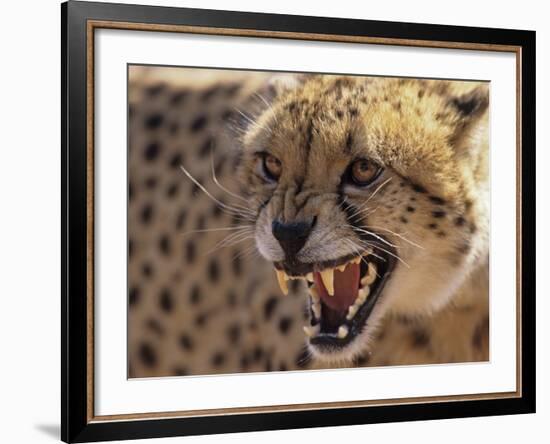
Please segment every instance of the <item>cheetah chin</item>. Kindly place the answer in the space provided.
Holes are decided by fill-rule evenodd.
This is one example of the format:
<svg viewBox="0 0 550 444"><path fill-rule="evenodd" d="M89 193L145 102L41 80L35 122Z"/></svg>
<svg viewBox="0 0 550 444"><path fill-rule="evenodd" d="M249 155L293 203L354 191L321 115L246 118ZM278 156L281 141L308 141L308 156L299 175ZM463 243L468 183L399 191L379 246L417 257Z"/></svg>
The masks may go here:
<svg viewBox="0 0 550 444"><path fill-rule="evenodd" d="M392 252L385 253L366 250L359 256L347 256L334 260L310 264L274 262L277 279L282 292L288 295L288 280L302 279L307 282L309 298L309 325L304 326L304 331L309 340L310 349L322 359L334 360L347 354L360 334L364 331L377 304L383 297L383 290L394 269L397 256Z"/></svg>

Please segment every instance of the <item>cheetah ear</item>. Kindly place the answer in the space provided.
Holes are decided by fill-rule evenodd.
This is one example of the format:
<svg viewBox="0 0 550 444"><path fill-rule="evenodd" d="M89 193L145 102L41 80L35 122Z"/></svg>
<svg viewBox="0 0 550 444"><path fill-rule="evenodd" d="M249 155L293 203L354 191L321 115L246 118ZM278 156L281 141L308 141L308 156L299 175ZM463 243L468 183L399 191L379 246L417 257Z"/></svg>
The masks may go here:
<svg viewBox="0 0 550 444"><path fill-rule="evenodd" d="M460 148L465 140L475 136L476 130L481 126L480 124L486 114L489 107L489 89L487 85L481 85L473 90L462 95L453 97L448 102L449 106L454 110L458 117L455 129L451 138L451 144L457 148Z"/></svg>
<svg viewBox="0 0 550 444"><path fill-rule="evenodd" d="M298 74L280 73L282 74L277 74L271 77L268 82L268 87L271 93L274 97L283 93L297 88L303 84L307 78L307 74Z"/></svg>

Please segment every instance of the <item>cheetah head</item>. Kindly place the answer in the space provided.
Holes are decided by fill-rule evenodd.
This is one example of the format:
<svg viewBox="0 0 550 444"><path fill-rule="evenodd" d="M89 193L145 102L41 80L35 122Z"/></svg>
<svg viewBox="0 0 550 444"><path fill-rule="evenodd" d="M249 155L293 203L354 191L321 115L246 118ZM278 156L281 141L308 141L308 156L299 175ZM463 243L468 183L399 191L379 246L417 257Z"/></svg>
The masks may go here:
<svg viewBox="0 0 550 444"><path fill-rule="evenodd" d="M348 362L371 350L380 321L389 314L411 317L429 315L447 305L465 278L487 255L488 221L487 157L488 87L479 83L330 76L306 76L287 82L276 81L273 99L248 128L244 136L240 170L255 213L255 242L261 255L273 263L281 291L286 294L289 279L302 279L308 283L309 322L304 328L310 350L316 358L329 362Z"/></svg>

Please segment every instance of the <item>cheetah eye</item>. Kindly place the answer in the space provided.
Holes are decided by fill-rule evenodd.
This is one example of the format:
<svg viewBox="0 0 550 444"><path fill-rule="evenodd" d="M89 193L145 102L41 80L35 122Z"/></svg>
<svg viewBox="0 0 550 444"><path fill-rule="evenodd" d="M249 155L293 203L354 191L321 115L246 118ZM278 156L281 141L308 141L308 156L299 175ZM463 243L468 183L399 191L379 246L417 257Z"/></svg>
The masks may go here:
<svg viewBox="0 0 550 444"><path fill-rule="evenodd" d="M349 177L352 183L358 186L363 187L368 185L372 183L379 176L383 169L375 163L365 159L358 159L352 163L349 172Z"/></svg>
<svg viewBox="0 0 550 444"><path fill-rule="evenodd" d="M263 167L265 175L271 180L276 181L278 180L281 174L282 170L282 164L280 160L270 154L266 154L263 158Z"/></svg>

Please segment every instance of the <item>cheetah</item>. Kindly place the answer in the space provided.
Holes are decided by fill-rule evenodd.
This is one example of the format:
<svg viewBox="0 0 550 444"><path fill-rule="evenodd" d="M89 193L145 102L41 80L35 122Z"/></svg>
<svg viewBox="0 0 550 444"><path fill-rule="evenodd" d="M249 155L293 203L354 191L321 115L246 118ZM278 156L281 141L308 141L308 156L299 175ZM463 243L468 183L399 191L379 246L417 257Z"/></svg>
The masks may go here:
<svg viewBox="0 0 550 444"><path fill-rule="evenodd" d="M489 360L489 152L488 145L489 91L487 83L337 75L293 74L133 66L129 69L128 280L128 377L168 376L481 361Z"/></svg>

